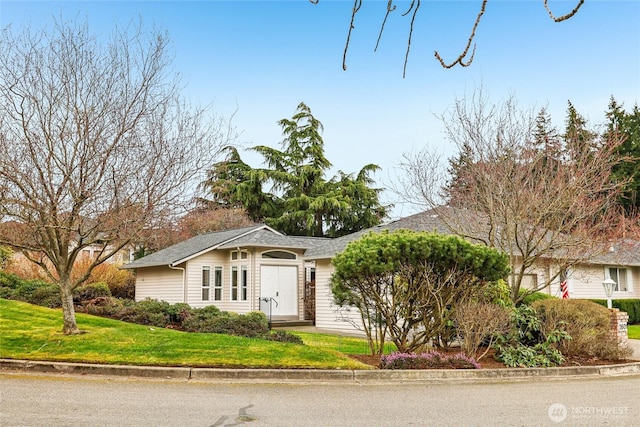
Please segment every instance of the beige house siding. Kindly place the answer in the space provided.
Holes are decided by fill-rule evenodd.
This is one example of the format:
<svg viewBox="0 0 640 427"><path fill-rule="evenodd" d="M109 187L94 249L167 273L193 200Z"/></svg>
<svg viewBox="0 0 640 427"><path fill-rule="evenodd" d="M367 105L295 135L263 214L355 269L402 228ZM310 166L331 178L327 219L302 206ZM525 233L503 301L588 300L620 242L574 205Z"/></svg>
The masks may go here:
<svg viewBox="0 0 640 427"><path fill-rule="evenodd" d="M186 293L183 288L183 275L182 270L171 269L165 266L159 267L149 267L137 269L136 289L136 300L144 299L148 297L166 301L170 303L185 302L191 306L197 308L213 305L224 311L236 312L241 314L260 310L259 298L260 294L260 273L262 265L289 266L297 268L297 286L296 290L297 310L297 315L288 318L302 319L304 315L304 300L305 268L302 250L284 250L296 254L296 260L268 259L262 259L262 253L280 248L265 248L241 249L248 253L248 260L231 260L231 250L213 250L191 259L184 264L186 281ZM248 293L246 301L231 301L231 272L232 266L241 266L245 264L248 268ZM210 267L211 275L210 297L208 301L202 299L202 273L204 265ZM222 301L214 301L215 269L216 265L222 267Z"/></svg>
<svg viewBox="0 0 640 427"><path fill-rule="evenodd" d="M348 311L339 307L334 304L330 286L330 279L334 269L328 259L316 260L316 327L321 329L341 331L357 334L363 334L362 331L356 328L353 323L360 325L361 323L359 311L353 307Z"/></svg>
<svg viewBox="0 0 640 427"><path fill-rule="evenodd" d="M606 297L602 283L605 278L605 265L580 265L570 270L569 281L570 286L569 288L570 298L599 299L605 299ZM627 274L629 290L627 291L614 292L611 299L619 299L640 298L640 267L636 267L614 266L621 268L626 268L629 274ZM551 295L559 295L559 282L552 284Z"/></svg>
<svg viewBox="0 0 640 427"><path fill-rule="evenodd" d="M184 302L183 279L183 274L181 270L176 270L172 269L167 266L161 266L157 267L153 267L138 269L136 277L135 300L139 301L150 298L167 301L172 304Z"/></svg>

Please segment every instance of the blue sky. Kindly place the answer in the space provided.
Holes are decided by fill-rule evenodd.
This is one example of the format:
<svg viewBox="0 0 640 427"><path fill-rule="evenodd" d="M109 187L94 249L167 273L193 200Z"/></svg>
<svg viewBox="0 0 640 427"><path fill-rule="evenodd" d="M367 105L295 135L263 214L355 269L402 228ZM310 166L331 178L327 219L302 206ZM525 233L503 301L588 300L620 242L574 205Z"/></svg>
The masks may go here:
<svg viewBox="0 0 640 427"><path fill-rule="evenodd" d="M604 1L588 0L574 18L558 24L550 20L541 0L490 0L476 35L477 51L471 67L445 70L434 60L433 51L438 49L445 59L454 59L464 47L481 1L424 1L416 18L406 79L402 75L410 18L401 16L410 3L402 0L389 18L378 52L373 51L387 1L364 0L356 19L347 59L348 71L342 71L342 56L354 1L321 0L316 6L305 0L283 1L10 1L0 1L0 25L18 31L25 25L36 27L51 22L54 17L87 19L92 33L108 34L115 24L123 26L140 17L147 28L158 27L168 30L175 55L174 66L186 83L185 95L192 101L212 105L218 113L228 116L235 112L235 123L245 144L276 146L283 139L276 122L293 114L297 104L304 101L323 124L326 153L337 171L356 172L366 163L376 163L384 169L376 178L379 182L390 181L403 153L429 146L451 156L455 150L443 137L443 126L433 114L441 114L456 101L482 86L492 99L498 101L513 93L524 107L539 108L546 105L557 126L562 129L568 99L594 125L602 122L611 95L630 109L640 98L640 0ZM557 16L571 10L578 1L550 0L550 4ZM260 158L248 154L247 161L257 167ZM410 212L399 207L393 214L401 216Z"/></svg>

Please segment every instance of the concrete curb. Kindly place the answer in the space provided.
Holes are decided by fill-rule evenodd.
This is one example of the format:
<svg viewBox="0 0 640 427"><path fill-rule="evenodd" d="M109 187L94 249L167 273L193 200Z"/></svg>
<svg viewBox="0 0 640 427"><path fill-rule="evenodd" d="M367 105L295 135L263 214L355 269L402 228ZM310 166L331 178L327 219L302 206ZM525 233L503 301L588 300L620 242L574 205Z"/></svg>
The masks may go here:
<svg viewBox="0 0 640 427"><path fill-rule="evenodd" d="M83 375L98 375L149 378L193 380L250 380L266 382L301 381L384 382L463 380L471 381L548 378L605 377L640 374L640 361L615 365L548 368L519 368L464 370L327 370L301 369L229 369L207 368L135 366L123 365L112 365L0 359L0 369L5 370L25 372L60 373Z"/></svg>

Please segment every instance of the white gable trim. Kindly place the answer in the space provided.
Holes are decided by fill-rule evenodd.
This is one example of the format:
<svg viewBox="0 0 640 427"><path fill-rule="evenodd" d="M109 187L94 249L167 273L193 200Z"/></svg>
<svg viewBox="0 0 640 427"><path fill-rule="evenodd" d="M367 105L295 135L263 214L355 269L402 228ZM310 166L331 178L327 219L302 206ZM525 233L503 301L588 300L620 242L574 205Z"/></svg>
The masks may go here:
<svg viewBox="0 0 640 427"><path fill-rule="evenodd" d="M257 231L263 230L267 230L279 235L283 235L283 234L268 226L264 224L246 232L233 237L233 238L226 240L215 245L183 258L176 261L170 264L170 266L176 266L182 263L186 262L203 254L209 252L218 248L223 245L229 244L235 240L248 235Z"/></svg>

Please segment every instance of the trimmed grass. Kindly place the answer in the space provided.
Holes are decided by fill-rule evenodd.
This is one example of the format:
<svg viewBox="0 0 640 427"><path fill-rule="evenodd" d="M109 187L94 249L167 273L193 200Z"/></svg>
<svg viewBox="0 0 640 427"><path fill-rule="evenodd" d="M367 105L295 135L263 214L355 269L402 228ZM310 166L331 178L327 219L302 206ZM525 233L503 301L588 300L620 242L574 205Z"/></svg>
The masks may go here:
<svg viewBox="0 0 640 427"><path fill-rule="evenodd" d="M335 335L294 331L288 331L300 337L306 345L324 349L328 349L351 355L362 354L370 354L370 349L367 340L363 338L353 337L348 337ZM388 354L396 350L394 343L386 343L384 353Z"/></svg>
<svg viewBox="0 0 640 427"><path fill-rule="evenodd" d="M640 339L640 325L628 325L628 338L633 339Z"/></svg>
<svg viewBox="0 0 640 427"><path fill-rule="evenodd" d="M77 313L78 326L87 334L68 336L62 334L62 312L21 302L0 299L0 358L94 363L165 366L273 368L356 369L371 368L335 350L312 346L283 343L217 334L188 333L172 330L138 325Z"/></svg>

